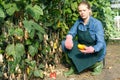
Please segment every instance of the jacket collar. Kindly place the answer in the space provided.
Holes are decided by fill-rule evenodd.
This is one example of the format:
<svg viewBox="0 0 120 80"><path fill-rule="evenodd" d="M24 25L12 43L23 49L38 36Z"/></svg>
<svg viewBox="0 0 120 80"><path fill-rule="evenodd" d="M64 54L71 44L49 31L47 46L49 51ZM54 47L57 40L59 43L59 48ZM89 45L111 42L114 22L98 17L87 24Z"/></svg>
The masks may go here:
<svg viewBox="0 0 120 80"><path fill-rule="evenodd" d="M82 18L80 16L79 21L79 23L83 24L84 23ZM85 25L89 25L90 21L92 17L91 15L90 17L87 24Z"/></svg>

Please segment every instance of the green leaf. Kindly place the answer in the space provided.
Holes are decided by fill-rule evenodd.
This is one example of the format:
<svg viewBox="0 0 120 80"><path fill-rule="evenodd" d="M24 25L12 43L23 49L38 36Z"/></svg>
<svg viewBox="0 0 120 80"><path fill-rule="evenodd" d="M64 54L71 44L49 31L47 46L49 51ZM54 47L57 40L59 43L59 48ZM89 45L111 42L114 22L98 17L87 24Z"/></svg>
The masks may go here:
<svg viewBox="0 0 120 80"><path fill-rule="evenodd" d="M78 2L75 2L71 4L71 9L74 11L76 11L78 6L77 3Z"/></svg>
<svg viewBox="0 0 120 80"><path fill-rule="evenodd" d="M19 57L20 59L21 57L21 55L22 57L25 52L25 50L23 44L17 43L16 45L12 44L10 44L7 46L6 50L5 50L7 55L9 56L13 56L14 58L14 59Z"/></svg>
<svg viewBox="0 0 120 80"><path fill-rule="evenodd" d="M39 7L41 6L36 5L32 6L31 4L26 7L26 12L32 16L37 22L40 17L40 15L43 15L43 10Z"/></svg>
<svg viewBox="0 0 120 80"><path fill-rule="evenodd" d="M1 18L5 18L5 14L1 8L0 9L0 16Z"/></svg>
<svg viewBox="0 0 120 80"><path fill-rule="evenodd" d="M25 42L26 45L28 45L32 44L32 41L29 39L28 38Z"/></svg>
<svg viewBox="0 0 120 80"><path fill-rule="evenodd" d="M12 27L8 29L8 35L13 36L14 34L15 29Z"/></svg>
<svg viewBox="0 0 120 80"><path fill-rule="evenodd" d="M38 35L40 42L43 40L43 35L39 32L35 33Z"/></svg>
<svg viewBox="0 0 120 80"><path fill-rule="evenodd" d="M41 69L45 67L43 64L40 64L38 68Z"/></svg>
<svg viewBox="0 0 120 80"><path fill-rule="evenodd" d="M30 62L30 59L26 58L25 61L27 64L30 64L31 60Z"/></svg>
<svg viewBox="0 0 120 80"><path fill-rule="evenodd" d="M28 49L28 51L33 58L35 54L38 53L38 49L35 47L31 45L30 45Z"/></svg>
<svg viewBox="0 0 120 80"><path fill-rule="evenodd" d="M21 57L17 57L13 59L15 60L13 61L8 61L8 64L10 73L14 73L15 71L15 69L17 66L18 65L21 63Z"/></svg>
<svg viewBox="0 0 120 80"><path fill-rule="evenodd" d="M36 65L36 62L37 61L33 60L29 62L31 63L29 65L34 69Z"/></svg>
<svg viewBox="0 0 120 80"><path fill-rule="evenodd" d="M13 15L15 11L18 11L17 5L14 3L9 3L5 5L4 6L5 10L6 9L7 14L11 16L12 15Z"/></svg>
<svg viewBox="0 0 120 80"><path fill-rule="evenodd" d="M31 22L33 21L24 20L23 23L25 28L28 32L29 34L31 32L33 28L32 29L32 25Z"/></svg>
<svg viewBox="0 0 120 80"><path fill-rule="evenodd" d="M20 43L17 43L15 47L16 55L22 57L23 56L25 52L24 45Z"/></svg>
<svg viewBox="0 0 120 80"><path fill-rule="evenodd" d="M25 20L23 22L25 28L28 32L31 39L33 39L35 34L35 30L33 26L31 25L33 25L33 21L29 21Z"/></svg>
<svg viewBox="0 0 120 80"><path fill-rule="evenodd" d="M16 61L8 61L9 71L9 73L14 73L15 72L15 68L17 64L16 65Z"/></svg>
<svg viewBox="0 0 120 80"><path fill-rule="evenodd" d="M43 74L42 70L35 70L34 72L34 76L37 77L43 78L44 75Z"/></svg>
<svg viewBox="0 0 120 80"><path fill-rule="evenodd" d="M35 34L35 30L33 28L29 34L29 36L32 40L34 38Z"/></svg>
<svg viewBox="0 0 120 80"><path fill-rule="evenodd" d="M35 41L34 46L37 48L39 48L39 42L37 41Z"/></svg>
<svg viewBox="0 0 120 80"><path fill-rule="evenodd" d="M42 40L41 38L45 32L45 30L39 25L33 21L32 20L28 21L27 20L23 21L24 26L28 32L31 39L33 39L35 35L35 32L39 37L39 39ZM39 33L40 34L38 34L38 33Z"/></svg>
<svg viewBox="0 0 120 80"><path fill-rule="evenodd" d="M7 50L5 50L7 55L9 56L13 55L11 56L15 57L15 45L13 44L9 44L6 49Z"/></svg>
<svg viewBox="0 0 120 80"><path fill-rule="evenodd" d="M37 22L38 20L41 14L42 16L43 14L43 10L39 7L41 6L35 5L33 8L33 10L35 14L36 15L32 17L34 17Z"/></svg>
<svg viewBox="0 0 120 80"><path fill-rule="evenodd" d="M70 13L71 15L72 12L70 8L66 8L68 9L65 9L65 13Z"/></svg>
<svg viewBox="0 0 120 80"><path fill-rule="evenodd" d="M32 68L34 68L36 65L36 61L34 60L31 61L30 59L25 59L25 62Z"/></svg>
<svg viewBox="0 0 120 80"><path fill-rule="evenodd" d="M23 30L20 28L16 28L14 32L14 34L18 36L23 37L24 33L23 35Z"/></svg>
<svg viewBox="0 0 120 80"><path fill-rule="evenodd" d="M32 22L32 24L35 30L39 31L37 32L45 33L44 27L43 29L41 26L34 22Z"/></svg>

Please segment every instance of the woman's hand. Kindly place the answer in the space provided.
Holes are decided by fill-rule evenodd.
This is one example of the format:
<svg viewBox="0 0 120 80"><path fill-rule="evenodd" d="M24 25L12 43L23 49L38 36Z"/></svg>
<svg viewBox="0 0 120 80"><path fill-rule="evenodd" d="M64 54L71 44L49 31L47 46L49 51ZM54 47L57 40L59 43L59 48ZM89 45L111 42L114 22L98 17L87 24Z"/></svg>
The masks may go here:
<svg viewBox="0 0 120 80"><path fill-rule="evenodd" d="M66 38L65 43L65 47L70 50L72 49L73 45L72 36L71 35L67 35Z"/></svg>
<svg viewBox="0 0 120 80"><path fill-rule="evenodd" d="M93 53L94 53L94 48L91 46L87 47L87 45L84 50L80 50L81 52L86 54Z"/></svg>

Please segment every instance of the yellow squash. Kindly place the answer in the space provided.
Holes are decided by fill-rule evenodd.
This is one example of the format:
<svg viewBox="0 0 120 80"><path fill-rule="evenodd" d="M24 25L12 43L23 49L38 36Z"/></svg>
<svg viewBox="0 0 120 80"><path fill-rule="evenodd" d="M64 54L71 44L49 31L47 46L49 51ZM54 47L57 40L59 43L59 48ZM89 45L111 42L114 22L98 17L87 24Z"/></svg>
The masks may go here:
<svg viewBox="0 0 120 80"><path fill-rule="evenodd" d="M85 50L85 47L87 47L83 44L78 44L78 48L81 50Z"/></svg>

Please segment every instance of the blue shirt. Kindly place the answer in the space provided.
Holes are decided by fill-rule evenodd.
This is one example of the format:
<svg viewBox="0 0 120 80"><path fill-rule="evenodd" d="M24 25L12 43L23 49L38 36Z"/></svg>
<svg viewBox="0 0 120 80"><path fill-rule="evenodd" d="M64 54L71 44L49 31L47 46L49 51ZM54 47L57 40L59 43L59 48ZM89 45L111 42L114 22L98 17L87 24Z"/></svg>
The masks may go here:
<svg viewBox="0 0 120 80"><path fill-rule="evenodd" d="M99 52L102 48L105 48L106 51L106 46L104 38L104 30L102 24L99 20L96 19L91 16L90 17L88 23L85 25L83 24L83 20L80 18L77 20L71 28L69 32L67 33L70 34L74 37L73 38L76 36L77 32L77 26L79 30L86 31L87 29L88 27L89 29L90 34L94 41L95 39L96 41L96 45L93 46L95 50L95 52ZM105 50L104 53L105 55Z"/></svg>

